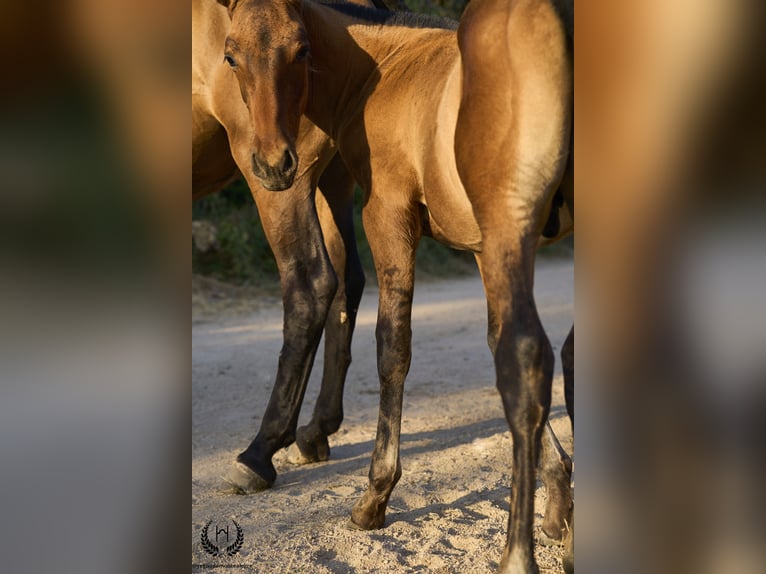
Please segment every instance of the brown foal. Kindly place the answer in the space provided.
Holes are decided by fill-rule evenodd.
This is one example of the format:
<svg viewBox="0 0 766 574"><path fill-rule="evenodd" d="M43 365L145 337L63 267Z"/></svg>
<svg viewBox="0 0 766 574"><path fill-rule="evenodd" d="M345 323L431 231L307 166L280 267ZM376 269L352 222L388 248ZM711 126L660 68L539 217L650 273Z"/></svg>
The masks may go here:
<svg viewBox="0 0 766 574"><path fill-rule="evenodd" d="M454 23L422 16L368 10L342 4L322 4L307 0L232 0L232 23L223 51L246 101L258 101L257 112L252 108L254 171L266 179L288 172L294 160L286 160L300 138L299 121L301 113L335 141L339 154L365 192L363 222L373 255L380 291L377 329L380 410L367 490L352 510L352 523L364 530L383 527L388 499L402 473L399 452L403 389L411 358L411 320L415 251L420 237L426 234L454 247L473 250L479 263L488 303L488 340L495 359L497 382L513 438L512 492L507 541L501 564L501 572L537 573L532 550L533 500L538 459L549 496L543 528L550 538L561 539L571 512L570 462L546 424L550 406L554 356L533 301L534 258L543 233L555 239L573 231L573 195L571 182L572 90L571 29L566 5L549 0L473 0L456 32ZM263 445L256 440L239 458L243 490L262 481ZM570 415L574 337L571 333L562 353Z"/></svg>
<svg viewBox="0 0 766 574"><path fill-rule="evenodd" d="M250 485L252 489L264 489L272 483L277 475L271 462L271 454L296 440L302 462L326 460L329 455L327 436L337 430L343 417L342 398L357 310L365 280L357 252L352 218L354 182L328 137L306 119L296 119L290 127L294 137L294 163L286 173L262 174L262 180L254 175L259 169L254 149L254 136L251 112L243 101L237 81L223 58L224 43L231 24L227 10L214 0L192 0L192 124L193 200L215 192L241 175L245 177L257 205L265 232L278 264L284 304L284 345L281 353L273 392L258 435L259 444L263 454L257 467L261 481ZM314 358L323 330L325 335L325 360L320 394L310 424L296 430L299 411ZM321 193L314 193L318 183ZM260 106L251 106L256 113Z"/></svg>

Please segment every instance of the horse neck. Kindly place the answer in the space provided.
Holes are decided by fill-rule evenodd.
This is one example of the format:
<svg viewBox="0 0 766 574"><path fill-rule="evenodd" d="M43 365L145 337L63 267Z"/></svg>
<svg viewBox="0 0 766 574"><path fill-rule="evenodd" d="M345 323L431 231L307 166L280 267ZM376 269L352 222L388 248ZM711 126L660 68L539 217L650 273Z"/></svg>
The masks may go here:
<svg viewBox="0 0 766 574"><path fill-rule="evenodd" d="M371 27L358 23L352 18L326 6L307 0L303 4L303 19L311 47L312 66L310 95L305 114L310 119L325 132L337 139L339 129L364 108L364 104L380 76L378 65L396 47L387 45Z"/></svg>

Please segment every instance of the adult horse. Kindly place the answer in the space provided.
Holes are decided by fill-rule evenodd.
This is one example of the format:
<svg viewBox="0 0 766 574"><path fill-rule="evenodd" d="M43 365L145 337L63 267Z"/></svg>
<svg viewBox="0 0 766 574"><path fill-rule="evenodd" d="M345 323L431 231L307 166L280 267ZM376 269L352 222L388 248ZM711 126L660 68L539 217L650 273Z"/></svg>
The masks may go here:
<svg viewBox="0 0 766 574"><path fill-rule="evenodd" d="M368 488L352 510L352 523L364 530L383 527L388 499L402 472L399 455L403 387L411 359L411 313L416 245L424 234L455 247L475 252L488 299L489 343L495 358L497 381L513 438L512 498L507 543L500 569L507 572L537 572L531 547L535 472L542 443L543 478L550 494L543 529L554 538L560 538L571 507L568 461L547 425L554 356L539 319L532 294L535 253L543 232L554 240L572 231L573 196L567 164L570 150L572 85L567 36L561 15L549 0L519 0L490 7L490 18L468 16L459 34L466 59L461 59L455 25L428 17L372 11L341 4L324 5L308 0L231 0L232 26L225 43L225 58L237 78L244 98L263 103L254 118L255 149L291 149L300 132L279 128L295 124L301 111L336 142L341 157L365 192L364 224L381 290L376 331L381 402ZM249 449L241 455L243 488L261 481L258 449ZM487 55L510 67L493 71L500 83L489 82L477 55ZM495 95L480 105L491 121L488 131L466 105L492 91ZM573 337L569 337L562 354L570 387ZM481 84L469 80L477 71Z"/></svg>
<svg viewBox="0 0 766 574"><path fill-rule="evenodd" d="M295 140L295 148L287 154L283 149L278 173L260 160L267 152L253 133L253 114L258 114L259 106L246 107L236 80L223 59L223 46L231 24L227 10L214 0L192 0L192 122L193 200L217 191L243 174L256 202L266 235L278 265L284 305L284 341L272 394L259 432L251 446L261 453L258 466L260 483L250 482L249 489L266 489L277 477L270 457L278 450L296 440L301 463L324 460L329 456L328 435L336 431L341 423L343 386L350 361L350 344L364 281L356 246L352 218L354 183L327 136L308 121L295 118L291 124L282 128L290 131ZM325 335L325 360L320 394L310 422L296 431L301 403L323 328ZM322 193L315 194L317 183Z"/></svg>

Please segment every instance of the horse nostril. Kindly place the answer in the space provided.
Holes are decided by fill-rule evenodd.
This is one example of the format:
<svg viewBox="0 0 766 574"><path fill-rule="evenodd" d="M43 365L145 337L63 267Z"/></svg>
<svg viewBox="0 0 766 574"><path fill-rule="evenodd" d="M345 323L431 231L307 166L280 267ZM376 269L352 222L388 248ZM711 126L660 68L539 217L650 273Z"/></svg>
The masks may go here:
<svg viewBox="0 0 766 574"><path fill-rule="evenodd" d="M284 153L281 169L283 173L285 173L291 170L295 164L295 158L293 153L288 149Z"/></svg>
<svg viewBox="0 0 766 574"><path fill-rule="evenodd" d="M253 153L251 157L252 163L252 168L255 175L259 177L263 177L266 172L263 167L262 163L257 156Z"/></svg>

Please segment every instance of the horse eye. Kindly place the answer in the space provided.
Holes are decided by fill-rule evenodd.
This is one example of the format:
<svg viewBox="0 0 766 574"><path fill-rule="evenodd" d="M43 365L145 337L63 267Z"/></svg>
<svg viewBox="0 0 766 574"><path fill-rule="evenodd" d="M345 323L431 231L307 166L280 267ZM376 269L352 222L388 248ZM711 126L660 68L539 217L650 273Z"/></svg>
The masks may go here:
<svg viewBox="0 0 766 574"><path fill-rule="evenodd" d="M224 55L224 61L232 68L236 68L236 63L232 56L228 55Z"/></svg>
<svg viewBox="0 0 766 574"><path fill-rule="evenodd" d="M309 47L307 46L302 46L297 53L295 57L295 61L298 62L304 61L307 57L309 53Z"/></svg>

